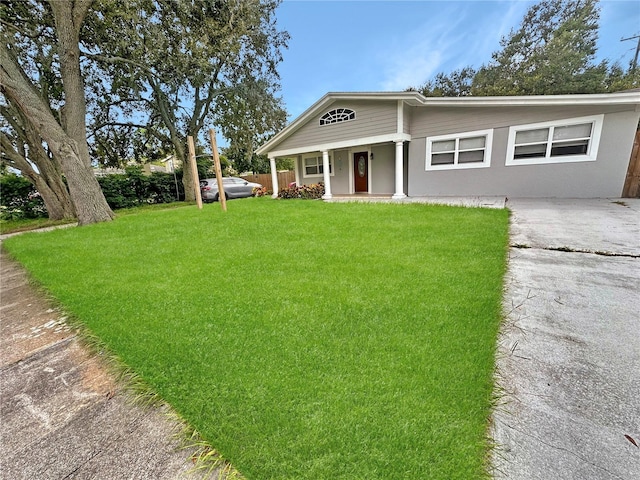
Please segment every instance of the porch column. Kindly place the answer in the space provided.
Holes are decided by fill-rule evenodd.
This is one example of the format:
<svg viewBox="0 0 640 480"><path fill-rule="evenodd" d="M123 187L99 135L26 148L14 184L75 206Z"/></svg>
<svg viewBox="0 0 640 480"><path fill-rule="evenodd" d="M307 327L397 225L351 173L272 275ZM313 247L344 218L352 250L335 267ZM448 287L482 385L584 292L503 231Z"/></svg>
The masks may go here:
<svg viewBox="0 0 640 480"><path fill-rule="evenodd" d="M325 193L321 198L327 200L332 198L330 182L330 176L329 153L325 149L322 153L323 159L323 176L325 189Z"/></svg>
<svg viewBox="0 0 640 480"><path fill-rule="evenodd" d="M401 141L396 142L395 163L395 192L392 197L392 199L398 199L407 198L403 190L403 181L404 177L403 168L403 142Z"/></svg>
<svg viewBox="0 0 640 480"><path fill-rule="evenodd" d="M272 182L273 190L272 198L277 198L279 189L278 184L278 179L277 175L276 162L274 157L269 158L272 178Z"/></svg>

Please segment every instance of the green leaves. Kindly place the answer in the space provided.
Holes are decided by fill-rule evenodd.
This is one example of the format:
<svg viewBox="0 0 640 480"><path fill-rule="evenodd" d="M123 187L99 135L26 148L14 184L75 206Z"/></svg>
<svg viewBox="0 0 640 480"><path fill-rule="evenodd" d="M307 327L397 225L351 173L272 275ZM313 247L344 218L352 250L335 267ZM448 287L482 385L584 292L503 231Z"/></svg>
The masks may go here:
<svg viewBox="0 0 640 480"><path fill-rule="evenodd" d="M606 61L594 64L598 31L599 12L597 0L544 0L529 9L521 21L520 26L501 39L501 49L493 53L491 61L477 70L470 66L456 70L448 74L440 73L417 89L425 96L445 96L449 97L473 95L477 96L496 95L546 95L613 92L640 86L640 72L631 69L625 70L618 64L609 65Z"/></svg>
<svg viewBox="0 0 640 480"><path fill-rule="evenodd" d="M606 75L606 65L592 65L595 54L599 13L596 0L568 0L558 1L544 0L529 9L517 30L511 32L508 37L502 39L503 50L494 53L492 62L480 69L474 79L472 92L477 95L527 95L581 93L594 93L600 89Z"/></svg>

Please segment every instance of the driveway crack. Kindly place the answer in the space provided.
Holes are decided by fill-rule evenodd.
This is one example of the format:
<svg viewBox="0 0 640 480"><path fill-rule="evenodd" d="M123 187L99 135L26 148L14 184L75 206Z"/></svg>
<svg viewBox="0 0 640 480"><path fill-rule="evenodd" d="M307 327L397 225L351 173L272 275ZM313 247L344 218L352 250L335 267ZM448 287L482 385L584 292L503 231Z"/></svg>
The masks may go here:
<svg viewBox="0 0 640 480"><path fill-rule="evenodd" d="M640 254L619 253L615 252L596 250L585 249L568 247L564 246L560 247L535 247L525 244L510 244L510 248L521 249L528 249L543 250L561 252L577 253L590 254L602 256L613 257L640 258Z"/></svg>

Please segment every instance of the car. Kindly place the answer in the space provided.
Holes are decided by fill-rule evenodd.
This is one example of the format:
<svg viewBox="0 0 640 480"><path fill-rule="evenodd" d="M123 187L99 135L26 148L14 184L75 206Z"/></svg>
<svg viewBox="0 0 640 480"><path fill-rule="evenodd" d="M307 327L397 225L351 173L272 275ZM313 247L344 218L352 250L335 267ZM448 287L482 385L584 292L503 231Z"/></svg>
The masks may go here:
<svg viewBox="0 0 640 480"><path fill-rule="evenodd" d="M250 182L244 179L236 177L222 177L223 187L226 199L250 197L254 195L254 188L262 188L261 184ZM203 202L216 202L219 198L218 184L216 178L209 178L200 181L201 194Z"/></svg>

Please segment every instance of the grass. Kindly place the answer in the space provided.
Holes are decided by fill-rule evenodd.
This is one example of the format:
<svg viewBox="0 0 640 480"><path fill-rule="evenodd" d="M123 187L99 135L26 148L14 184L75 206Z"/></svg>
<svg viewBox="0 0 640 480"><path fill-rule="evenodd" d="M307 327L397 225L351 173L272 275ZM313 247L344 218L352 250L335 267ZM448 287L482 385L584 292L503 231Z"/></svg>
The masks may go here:
<svg viewBox="0 0 640 480"><path fill-rule="evenodd" d="M327 204L315 201L276 201L261 198L232 201L225 215L217 204L138 213L122 216L113 222L5 239L5 247L65 306L227 458L248 479L276 479L485 478L488 443L486 435L492 402L492 378L507 248L508 211L419 205L361 204Z"/></svg>

